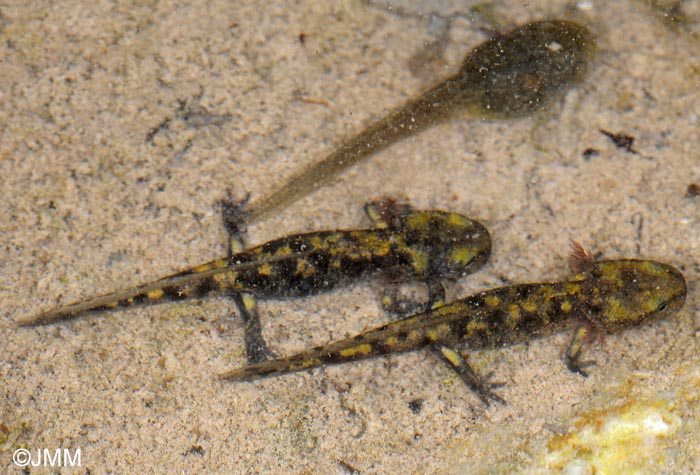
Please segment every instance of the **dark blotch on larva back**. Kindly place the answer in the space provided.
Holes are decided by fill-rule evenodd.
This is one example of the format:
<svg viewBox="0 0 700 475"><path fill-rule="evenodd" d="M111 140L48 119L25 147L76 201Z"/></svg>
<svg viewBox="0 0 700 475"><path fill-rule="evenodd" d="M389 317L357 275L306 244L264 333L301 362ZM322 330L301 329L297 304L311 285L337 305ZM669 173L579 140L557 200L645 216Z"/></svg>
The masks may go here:
<svg viewBox="0 0 700 475"><path fill-rule="evenodd" d="M467 56L459 73L453 80L461 86L469 89L467 95L476 115L499 118L515 118L528 115L542 108L573 83L582 79L595 49L595 39L587 28L574 22L563 20L531 22L506 34L496 37L478 46Z"/></svg>

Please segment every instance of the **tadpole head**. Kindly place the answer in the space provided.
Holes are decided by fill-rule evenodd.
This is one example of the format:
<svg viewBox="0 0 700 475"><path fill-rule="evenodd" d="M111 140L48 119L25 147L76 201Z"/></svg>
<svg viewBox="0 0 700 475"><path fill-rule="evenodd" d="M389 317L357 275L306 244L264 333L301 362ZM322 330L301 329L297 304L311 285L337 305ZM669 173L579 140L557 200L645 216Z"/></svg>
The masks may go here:
<svg viewBox="0 0 700 475"><path fill-rule="evenodd" d="M493 38L473 49L466 58L454 81L467 91L475 113L484 117L507 118L523 117L543 108L554 98L561 95L569 87L583 78L596 48L595 38L589 29L578 23L566 20L545 20L525 24L505 34Z"/></svg>

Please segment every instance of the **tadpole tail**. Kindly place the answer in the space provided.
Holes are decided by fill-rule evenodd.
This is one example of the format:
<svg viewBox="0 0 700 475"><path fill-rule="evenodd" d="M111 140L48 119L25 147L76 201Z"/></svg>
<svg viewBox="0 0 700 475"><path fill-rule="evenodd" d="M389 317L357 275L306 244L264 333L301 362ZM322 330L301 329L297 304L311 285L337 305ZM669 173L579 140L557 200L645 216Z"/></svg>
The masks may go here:
<svg viewBox="0 0 700 475"><path fill-rule="evenodd" d="M291 177L284 185L271 195L250 207L250 211L246 215L246 219L251 222L265 218L320 188L347 169L376 153L406 138L448 118L453 110L459 105L453 89L457 87L452 79L448 79L428 91L416 99L391 112L345 142L334 152Z"/></svg>

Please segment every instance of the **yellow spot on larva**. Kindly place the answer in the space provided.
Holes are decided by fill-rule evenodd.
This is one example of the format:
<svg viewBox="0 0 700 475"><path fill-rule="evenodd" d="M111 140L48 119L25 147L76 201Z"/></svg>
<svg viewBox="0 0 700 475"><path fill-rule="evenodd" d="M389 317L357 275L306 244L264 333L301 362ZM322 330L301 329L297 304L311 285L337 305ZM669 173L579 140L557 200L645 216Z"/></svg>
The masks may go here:
<svg viewBox="0 0 700 475"><path fill-rule="evenodd" d="M105 307L112 308L117 308L119 306L119 302L111 302L107 304L106 303Z"/></svg>
<svg viewBox="0 0 700 475"><path fill-rule="evenodd" d="M207 264L202 264L197 266L193 269L195 273L200 273L205 272L211 269L212 267L210 263L205 263Z"/></svg>
<svg viewBox="0 0 700 475"><path fill-rule="evenodd" d="M363 355L371 353L372 349L371 344L362 344L357 346L345 349L340 351L340 356L347 358L351 358L359 355Z"/></svg>
<svg viewBox="0 0 700 475"><path fill-rule="evenodd" d="M529 313L533 313L537 312L538 308L537 302L534 300L526 300L522 305L522 309L527 312Z"/></svg>
<svg viewBox="0 0 700 475"><path fill-rule="evenodd" d="M290 364L289 369L291 371L295 371L300 370L321 364L321 363L320 359L316 358L311 358L313 359L308 359L301 362L300 363Z"/></svg>
<svg viewBox="0 0 700 475"><path fill-rule="evenodd" d="M258 274L262 275L263 276L271 276L272 272L272 266L268 263L266 262L261 264L258 270Z"/></svg>
<svg viewBox="0 0 700 475"><path fill-rule="evenodd" d="M450 334L450 328L448 324L443 323L443 324L438 325L437 329L439 334L442 336L445 336Z"/></svg>
<svg viewBox="0 0 700 475"><path fill-rule="evenodd" d="M299 258L301 259L297 259L296 274L306 278L314 275L316 270L312 264L308 260Z"/></svg>
<svg viewBox="0 0 700 475"><path fill-rule="evenodd" d="M215 274L212 276L219 289L222 290L226 288L227 286L227 276L223 273L218 273L220 274Z"/></svg>
<svg viewBox="0 0 700 475"><path fill-rule="evenodd" d="M455 263L463 265L467 265L472 262L475 256L474 249L467 246L455 249L450 253L448 260Z"/></svg>
<svg viewBox="0 0 700 475"><path fill-rule="evenodd" d="M519 320L521 317L521 313L520 308L518 305L514 304L510 304L508 308L509 315L512 320Z"/></svg>
<svg viewBox="0 0 700 475"><path fill-rule="evenodd" d="M581 284L572 282L568 282L564 284L564 291L569 295L575 295L579 293L581 288Z"/></svg>
<svg viewBox="0 0 700 475"><path fill-rule="evenodd" d="M309 245L313 248L317 248L324 244L324 241L317 235L313 235L308 238Z"/></svg>
<svg viewBox="0 0 700 475"><path fill-rule="evenodd" d="M377 242L375 246L374 251L373 253L377 256L383 256L388 255L391 250L391 245L389 241L385 240L382 240Z"/></svg>
<svg viewBox="0 0 700 475"><path fill-rule="evenodd" d="M419 330L413 330L408 333L408 334L404 344L408 346L415 344L423 339L423 332Z"/></svg>
<svg viewBox="0 0 700 475"><path fill-rule="evenodd" d="M560 307L563 312L570 312L572 308L572 304L568 301L564 301L561 305Z"/></svg>
<svg viewBox="0 0 700 475"><path fill-rule="evenodd" d="M479 331L488 330L488 325L484 322L474 320L474 321L469 322L466 328L466 335L467 337L472 336L475 332Z"/></svg>
<svg viewBox="0 0 700 475"><path fill-rule="evenodd" d="M453 349L444 347L440 349L443 356L454 366L459 366L462 360L461 355Z"/></svg>
<svg viewBox="0 0 700 475"><path fill-rule="evenodd" d="M466 227L468 224L468 220L463 216L459 214L455 213L450 213L448 216L447 222L452 225L462 227Z"/></svg>
<svg viewBox="0 0 700 475"><path fill-rule="evenodd" d="M457 314L462 314L469 311L471 309L462 302L458 301L452 303L443 305L436 308L432 311L434 316L437 317L452 315Z"/></svg>
<svg viewBox="0 0 700 475"><path fill-rule="evenodd" d="M290 247L288 246L283 246L276 250L274 253L275 256L283 256L290 255L293 253Z"/></svg>
<svg viewBox="0 0 700 475"><path fill-rule="evenodd" d="M429 340L434 342L439 340L439 336L440 336L437 330L435 329L428 329L426 332L426 336L427 336Z"/></svg>
<svg viewBox="0 0 700 475"><path fill-rule="evenodd" d="M605 314L605 318L607 322L612 323L623 322L628 319L630 314L628 309L624 306L620 300L612 296L606 299Z"/></svg>
<svg viewBox="0 0 700 475"><path fill-rule="evenodd" d="M387 228L388 226L381 213L378 209L376 203L368 203L365 207L365 212L369 218L377 228L382 229Z"/></svg>
<svg viewBox="0 0 700 475"><path fill-rule="evenodd" d="M254 296L252 294L248 293L241 293L243 302L245 308L249 310L254 309L256 305L256 301Z"/></svg>
<svg viewBox="0 0 700 475"><path fill-rule="evenodd" d="M398 344L399 343L397 337L393 336L389 337L388 337L385 342L385 345L389 347L396 347Z"/></svg>
<svg viewBox="0 0 700 475"><path fill-rule="evenodd" d="M413 212L407 216L406 221L408 227L421 230L425 229L427 224L430 217L428 213L424 212Z"/></svg>
<svg viewBox="0 0 700 475"><path fill-rule="evenodd" d="M156 289L149 291L147 294L147 298L151 300L155 300L159 299L163 297L164 293L163 289Z"/></svg>
<svg viewBox="0 0 700 475"><path fill-rule="evenodd" d="M407 248L408 252L411 254L412 260L412 266L415 271L419 273L424 271L427 269L428 261L428 256L425 252L421 252L411 248Z"/></svg>
<svg viewBox="0 0 700 475"><path fill-rule="evenodd" d="M487 295L484 300L485 304L490 307L495 307L499 305L500 304L500 300L497 296L493 295Z"/></svg>
<svg viewBox="0 0 700 475"><path fill-rule="evenodd" d="M217 268L223 268L227 267L229 263L228 259L219 259L215 261L214 262L214 267Z"/></svg>
<svg viewBox="0 0 700 475"><path fill-rule="evenodd" d="M242 290L243 288L241 284L238 279L238 273L230 271L228 272L214 274L213 278L217 285L219 290Z"/></svg>
<svg viewBox="0 0 700 475"><path fill-rule="evenodd" d="M327 235L319 241L322 248L334 247L334 245L345 240L344 233L336 232L331 234Z"/></svg>

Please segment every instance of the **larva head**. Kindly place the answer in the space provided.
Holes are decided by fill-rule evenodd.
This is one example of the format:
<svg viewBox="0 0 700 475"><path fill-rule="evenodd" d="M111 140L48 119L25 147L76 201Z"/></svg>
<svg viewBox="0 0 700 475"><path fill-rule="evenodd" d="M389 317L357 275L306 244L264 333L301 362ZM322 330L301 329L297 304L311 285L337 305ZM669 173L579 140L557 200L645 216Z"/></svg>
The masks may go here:
<svg viewBox="0 0 700 475"><path fill-rule="evenodd" d="M685 279L679 270L671 266L654 261L636 260L610 260L591 263L587 269L575 279L581 281L583 298L587 308L587 316L591 321L609 331L614 331L638 324L643 321L651 318L670 314L678 310L683 306L687 292Z"/></svg>
<svg viewBox="0 0 700 475"><path fill-rule="evenodd" d="M487 261L491 251L491 240L490 235L484 226L459 214L439 211L412 211L402 216L399 228L412 259L415 271L425 277L440 278L456 278L475 271Z"/></svg>

